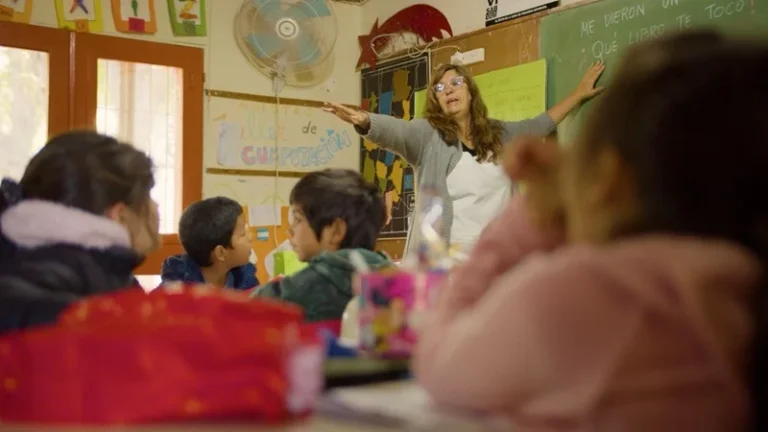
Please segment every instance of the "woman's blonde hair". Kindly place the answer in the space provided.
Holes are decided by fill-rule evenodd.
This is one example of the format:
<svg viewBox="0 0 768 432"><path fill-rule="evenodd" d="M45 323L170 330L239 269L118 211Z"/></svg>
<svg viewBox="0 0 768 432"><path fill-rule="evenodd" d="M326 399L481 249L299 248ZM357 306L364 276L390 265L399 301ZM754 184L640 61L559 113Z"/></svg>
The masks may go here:
<svg viewBox="0 0 768 432"><path fill-rule="evenodd" d="M456 74L463 77L468 88L470 96L470 130L472 142L477 152L477 160L482 162L489 160L496 162L500 158L502 151L503 127L502 122L488 118L488 110L480 94L478 86L466 68L459 65L446 64L441 66L433 73L428 92L424 116L429 123L438 131L445 142L451 145L458 145L460 137L458 123L450 116L443 112L438 100L434 88L446 72L453 70Z"/></svg>

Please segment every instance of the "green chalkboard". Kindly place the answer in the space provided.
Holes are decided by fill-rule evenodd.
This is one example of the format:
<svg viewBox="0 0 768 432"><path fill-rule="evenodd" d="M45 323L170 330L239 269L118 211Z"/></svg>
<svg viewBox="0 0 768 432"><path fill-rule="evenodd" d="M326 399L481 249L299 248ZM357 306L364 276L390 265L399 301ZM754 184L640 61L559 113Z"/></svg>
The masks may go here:
<svg viewBox="0 0 768 432"><path fill-rule="evenodd" d="M598 85L609 85L611 76L624 51L633 44L684 29L705 27L716 28L730 34L768 37L768 0L603 0L554 13L542 19L540 32L541 53L547 60L547 104L551 107L572 92L588 66L597 59L605 61L606 69ZM570 141L575 137L582 118L589 108L588 104L563 122L558 131L561 140Z"/></svg>

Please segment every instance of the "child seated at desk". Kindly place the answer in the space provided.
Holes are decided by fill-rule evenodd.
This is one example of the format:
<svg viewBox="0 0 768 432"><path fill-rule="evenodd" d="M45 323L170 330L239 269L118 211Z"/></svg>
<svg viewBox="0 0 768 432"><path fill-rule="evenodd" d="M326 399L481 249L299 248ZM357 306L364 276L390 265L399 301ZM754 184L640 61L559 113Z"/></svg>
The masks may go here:
<svg viewBox="0 0 768 432"><path fill-rule="evenodd" d="M508 414L523 425L596 431L724 431L767 430L766 371L768 364L765 316L768 298L765 282L768 254L768 134L762 125L768 117L768 44L732 41L710 32L683 33L635 47L626 55L610 86L596 103L577 141L561 154L557 144L537 138L515 142L505 163L509 173L528 187L485 231L470 259L444 288L429 328L423 333L414 360L415 375L436 401L446 405Z"/></svg>
<svg viewBox="0 0 768 432"><path fill-rule="evenodd" d="M350 260L350 253L357 250L372 270L394 265L387 257L374 251L376 240L385 221L385 203L378 189L373 185L367 183L357 171L338 169L327 169L306 174L294 187L290 196L290 224L288 232L292 247L301 261L308 262L308 266L294 275L270 282L256 289L254 296L274 297L298 304L304 308L307 321L340 320L346 307L352 296L352 276L356 269Z"/></svg>
<svg viewBox="0 0 768 432"><path fill-rule="evenodd" d="M30 161L20 182L4 179L0 188L0 248L3 259L0 265L0 333L55 322L62 310L85 297L139 286L132 274L146 255L159 247L159 219L157 205L150 196L154 181L152 159L130 144L91 131L77 131L63 134L51 139Z"/></svg>
<svg viewBox="0 0 768 432"><path fill-rule="evenodd" d="M171 282L202 283L239 290L246 290L254 288L259 285L255 266L249 262L252 246L251 240L242 206L234 200L224 197L215 197L199 201L189 206L181 216L179 224L179 238L186 253L168 258L163 264L161 274L163 284Z"/></svg>

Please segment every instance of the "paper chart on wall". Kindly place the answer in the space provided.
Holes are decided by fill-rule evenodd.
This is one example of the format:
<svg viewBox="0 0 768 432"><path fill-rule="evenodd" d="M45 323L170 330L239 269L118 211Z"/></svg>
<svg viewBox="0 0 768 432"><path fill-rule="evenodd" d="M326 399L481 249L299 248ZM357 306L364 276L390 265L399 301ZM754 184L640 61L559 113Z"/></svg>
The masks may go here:
<svg viewBox="0 0 768 432"><path fill-rule="evenodd" d="M264 204L247 204L248 212L248 224L251 226L278 226L282 224L280 205Z"/></svg>
<svg viewBox="0 0 768 432"><path fill-rule="evenodd" d="M32 0L0 0L0 21L12 21L16 22L29 23L31 19L32 7Z"/></svg>
<svg viewBox="0 0 768 432"><path fill-rule="evenodd" d="M232 122L222 121L219 125L218 131L217 150L217 163L221 166L229 168L238 166L238 153L239 153L242 131L237 124Z"/></svg>
<svg viewBox="0 0 768 432"><path fill-rule="evenodd" d="M353 127L315 106L280 105L256 101L232 99L212 96L209 100L210 126L206 132L208 141L217 143L213 146L206 146L204 156L205 166L234 169L295 171L306 172L329 168L359 169L359 138Z"/></svg>
<svg viewBox="0 0 768 432"><path fill-rule="evenodd" d="M518 121L534 117L546 111L546 62L544 59L479 75L475 79L488 109L489 117L504 121Z"/></svg>
<svg viewBox="0 0 768 432"><path fill-rule="evenodd" d="M423 90L419 90L414 93L414 118L423 118L427 95L427 89Z"/></svg>

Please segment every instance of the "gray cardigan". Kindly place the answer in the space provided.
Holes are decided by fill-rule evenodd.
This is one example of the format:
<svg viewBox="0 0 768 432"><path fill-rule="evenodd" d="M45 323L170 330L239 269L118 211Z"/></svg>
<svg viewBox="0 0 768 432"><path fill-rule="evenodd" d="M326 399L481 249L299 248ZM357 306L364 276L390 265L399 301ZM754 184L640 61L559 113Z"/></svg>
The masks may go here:
<svg viewBox="0 0 768 432"><path fill-rule="evenodd" d="M446 241L450 243L450 236L453 217L453 204L447 188L447 177L459 162L463 151L458 146L447 144L441 137L438 131L422 118L408 121L386 115L370 113L370 127L366 135L364 130L355 128L370 141L382 148L393 152L401 156L410 164L414 166L417 180L416 194L418 198L418 191L426 187L435 188L440 194L444 202L443 226L446 233ZM546 112L534 118L517 122L503 122L505 133L503 139L505 143L517 135L530 134L546 136L555 131L556 125ZM406 255L415 250L420 242L420 230L414 229L416 220L411 220L405 251Z"/></svg>

